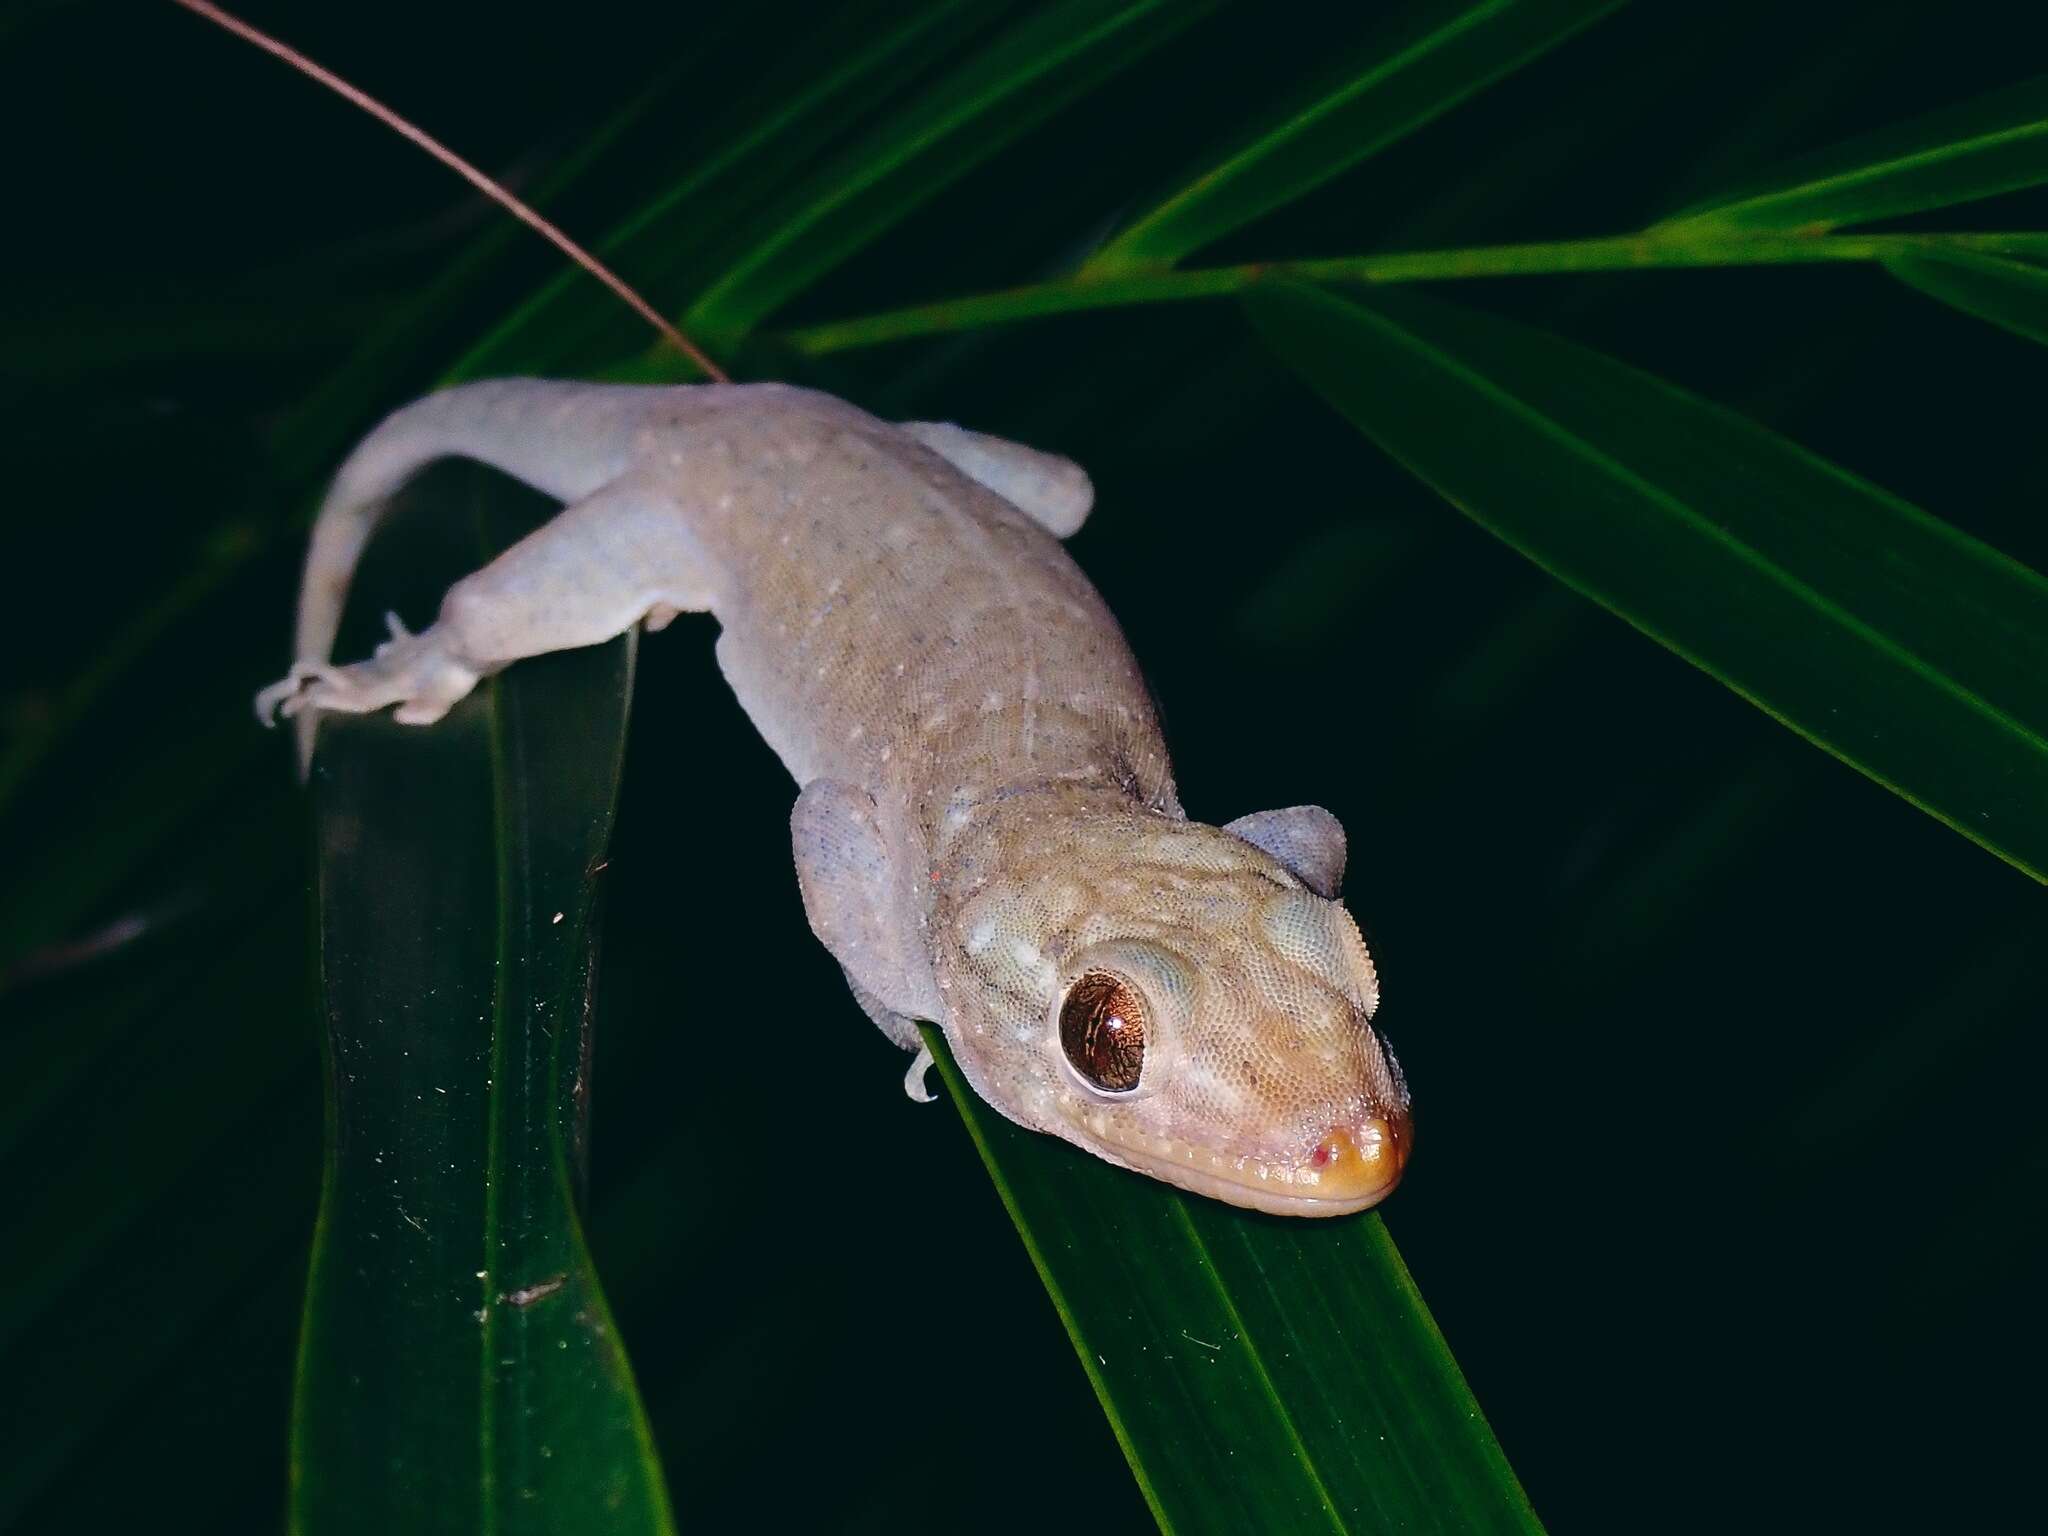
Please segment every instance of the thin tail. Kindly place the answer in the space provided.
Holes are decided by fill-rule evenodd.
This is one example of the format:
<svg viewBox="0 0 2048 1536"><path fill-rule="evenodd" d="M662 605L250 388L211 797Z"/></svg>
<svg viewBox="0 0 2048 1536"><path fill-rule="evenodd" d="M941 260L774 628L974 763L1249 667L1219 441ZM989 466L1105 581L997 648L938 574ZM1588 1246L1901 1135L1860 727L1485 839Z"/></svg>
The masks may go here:
<svg viewBox="0 0 2048 1536"><path fill-rule="evenodd" d="M508 378L460 386L427 397L395 412L363 439L340 468L316 516L303 576L295 633L294 668L328 664L356 566L397 493L419 470L444 457L467 457L497 468L564 502L583 499L616 477L625 466L637 413L618 409L619 395L648 396L646 388ZM318 714L308 708L294 718L301 774L309 769Z"/></svg>

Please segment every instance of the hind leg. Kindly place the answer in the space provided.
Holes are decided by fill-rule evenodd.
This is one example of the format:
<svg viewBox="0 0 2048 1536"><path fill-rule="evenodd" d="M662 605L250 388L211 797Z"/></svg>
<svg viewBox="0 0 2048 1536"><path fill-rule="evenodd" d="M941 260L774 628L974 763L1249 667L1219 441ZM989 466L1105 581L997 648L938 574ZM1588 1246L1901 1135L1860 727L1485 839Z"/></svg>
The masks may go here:
<svg viewBox="0 0 2048 1536"><path fill-rule="evenodd" d="M659 619L711 607L715 584L683 508L672 496L631 482L616 482L568 509L448 590L435 623L414 635L391 619L392 636L367 660L343 667L304 661L256 698L260 718L302 716L302 741L313 714L323 711L362 713L396 705L394 718L404 724L429 724L443 717L480 679L523 657L602 643L651 614Z"/></svg>

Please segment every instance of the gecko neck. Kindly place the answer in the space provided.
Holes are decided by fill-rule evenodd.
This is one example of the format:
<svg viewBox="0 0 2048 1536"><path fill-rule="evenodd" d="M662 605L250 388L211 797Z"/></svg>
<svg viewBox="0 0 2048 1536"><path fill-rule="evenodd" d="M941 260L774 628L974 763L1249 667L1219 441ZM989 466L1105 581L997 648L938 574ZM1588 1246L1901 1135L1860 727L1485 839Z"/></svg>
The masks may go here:
<svg viewBox="0 0 2048 1536"><path fill-rule="evenodd" d="M1150 719L1105 721L1063 704L1033 701L1028 708L980 711L925 742L921 770L925 790L917 796L919 831L935 862L943 862L971 829L1043 813L1051 800L1074 812L1143 811L1183 818L1164 748Z"/></svg>

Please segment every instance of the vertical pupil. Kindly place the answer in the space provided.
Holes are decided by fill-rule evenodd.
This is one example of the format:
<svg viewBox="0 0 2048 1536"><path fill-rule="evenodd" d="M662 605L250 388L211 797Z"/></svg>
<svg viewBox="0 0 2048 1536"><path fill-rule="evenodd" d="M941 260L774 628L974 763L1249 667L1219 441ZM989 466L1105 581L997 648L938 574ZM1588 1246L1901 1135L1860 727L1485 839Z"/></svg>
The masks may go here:
<svg viewBox="0 0 2048 1536"><path fill-rule="evenodd" d="M1074 984L1062 1006L1060 1018L1061 1045L1071 1064L1091 1083L1106 1092L1126 1092L1136 1087L1141 1075L1146 1033L1142 998L1133 985L1107 972L1089 972Z"/></svg>

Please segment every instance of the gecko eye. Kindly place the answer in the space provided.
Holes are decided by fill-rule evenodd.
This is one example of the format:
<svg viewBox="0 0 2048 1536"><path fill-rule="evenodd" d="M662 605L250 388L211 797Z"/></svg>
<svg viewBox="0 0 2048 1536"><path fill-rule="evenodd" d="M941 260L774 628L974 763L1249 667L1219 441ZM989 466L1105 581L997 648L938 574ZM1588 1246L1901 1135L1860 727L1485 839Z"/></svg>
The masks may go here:
<svg viewBox="0 0 2048 1536"><path fill-rule="evenodd" d="M1100 970L1084 973L1071 987L1059 1013L1060 1042L1069 1062L1085 1081L1104 1093L1123 1094L1137 1088L1141 1075L1147 1035L1146 1003L1137 987L1119 975Z"/></svg>

